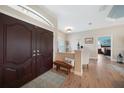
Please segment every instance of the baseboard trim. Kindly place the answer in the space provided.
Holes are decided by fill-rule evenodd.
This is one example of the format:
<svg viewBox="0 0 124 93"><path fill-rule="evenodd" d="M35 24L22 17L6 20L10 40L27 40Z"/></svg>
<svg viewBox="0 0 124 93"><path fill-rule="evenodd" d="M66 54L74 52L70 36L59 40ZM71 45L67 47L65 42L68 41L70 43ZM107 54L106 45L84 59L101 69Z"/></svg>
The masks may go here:
<svg viewBox="0 0 124 93"><path fill-rule="evenodd" d="M97 57L91 57L88 59L93 59L97 60Z"/></svg>
<svg viewBox="0 0 124 93"><path fill-rule="evenodd" d="M111 61L117 62L117 60L115 59L111 59Z"/></svg>
<svg viewBox="0 0 124 93"><path fill-rule="evenodd" d="M74 75L75 74L79 76L82 76L83 74L84 73L74 71Z"/></svg>
<svg viewBox="0 0 124 93"><path fill-rule="evenodd" d="M110 61L117 62L117 59L113 59ZM124 64L124 59L123 62Z"/></svg>

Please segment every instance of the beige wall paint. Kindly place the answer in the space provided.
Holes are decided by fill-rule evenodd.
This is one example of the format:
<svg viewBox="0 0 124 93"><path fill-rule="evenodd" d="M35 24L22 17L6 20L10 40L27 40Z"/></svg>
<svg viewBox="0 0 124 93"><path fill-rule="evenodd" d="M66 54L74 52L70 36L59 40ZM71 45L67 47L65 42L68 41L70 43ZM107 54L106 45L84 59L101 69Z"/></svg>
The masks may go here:
<svg viewBox="0 0 124 93"><path fill-rule="evenodd" d="M124 25L119 25L121 26L117 26L105 28L93 30L76 33L70 34L67 35L67 39L70 43L71 48L73 48L70 50L74 50L77 48L77 44L78 40L84 47L84 48L88 48L87 49L90 53L90 57L95 58L97 58L97 38L101 36L111 36L112 42L111 41L112 45L112 55L111 59L114 60L116 60L116 58L119 52L124 51ZM84 38L86 38L87 37L92 37L94 38L94 42L93 44L89 44L89 45L84 43Z"/></svg>
<svg viewBox="0 0 124 93"><path fill-rule="evenodd" d="M67 39L67 35L63 32L61 31L59 31L57 32L59 37L62 37L65 41Z"/></svg>

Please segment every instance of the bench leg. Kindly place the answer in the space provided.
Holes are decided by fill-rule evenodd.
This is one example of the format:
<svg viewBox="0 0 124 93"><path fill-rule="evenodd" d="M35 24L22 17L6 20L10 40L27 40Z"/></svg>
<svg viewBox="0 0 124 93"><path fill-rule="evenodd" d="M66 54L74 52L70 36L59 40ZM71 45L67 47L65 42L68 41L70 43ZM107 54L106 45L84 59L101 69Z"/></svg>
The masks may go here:
<svg viewBox="0 0 124 93"><path fill-rule="evenodd" d="M70 69L67 69L67 74L69 74L70 73Z"/></svg>
<svg viewBox="0 0 124 93"><path fill-rule="evenodd" d="M56 69L57 71L60 70L60 66L56 66Z"/></svg>
<svg viewBox="0 0 124 93"><path fill-rule="evenodd" d="M87 65L87 70L88 68L88 63Z"/></svg>

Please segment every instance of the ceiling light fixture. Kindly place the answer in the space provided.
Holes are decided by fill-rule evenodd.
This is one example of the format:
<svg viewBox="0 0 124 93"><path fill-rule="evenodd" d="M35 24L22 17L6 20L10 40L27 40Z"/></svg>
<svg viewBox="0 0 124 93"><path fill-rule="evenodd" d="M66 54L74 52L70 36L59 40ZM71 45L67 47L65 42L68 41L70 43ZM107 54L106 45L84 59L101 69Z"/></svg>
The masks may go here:
<svg viewBox="0 0 124 93"><path fill-rule="evenodd" d="M72 30L73 28L69 26L65 28L65 31L68 32L72 32Z"/></svg>

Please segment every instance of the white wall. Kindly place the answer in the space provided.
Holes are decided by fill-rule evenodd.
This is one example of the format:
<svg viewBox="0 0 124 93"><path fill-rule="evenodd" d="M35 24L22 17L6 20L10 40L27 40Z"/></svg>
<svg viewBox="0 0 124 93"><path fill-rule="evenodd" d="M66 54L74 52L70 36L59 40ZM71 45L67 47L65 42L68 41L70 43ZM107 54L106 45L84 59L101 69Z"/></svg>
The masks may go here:
<svg viewBox="0 0 124 93"><path fill-rule="evenodd" d="M119 25L121 26L117 26L105 28L93 30L76 33L70 34L67 35L67 40L71 42L70 43L72 50L76 49L77 47L77 42L79 41L84 47L88 49L90 53L90 57L95 58L97 57L97 38L101 36L111 36L112 50L112 60L116 60L116 58L119 52L124 51L124 25ZM94 38L94 42L95 43L91 44L88 45L84 43L84 38L87 37L92 37Z"/></svg>
<svg viewBox="0 0 124 93"><path fill-rule="evenodd" d="M67 36L64 32L60 31L58 31L57 34L57 49L60 53L58 45L60 41L58 40L61 40L64 44L64 51L63 52L67 51L66 50L66 44Z"/></svg>

